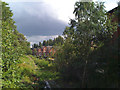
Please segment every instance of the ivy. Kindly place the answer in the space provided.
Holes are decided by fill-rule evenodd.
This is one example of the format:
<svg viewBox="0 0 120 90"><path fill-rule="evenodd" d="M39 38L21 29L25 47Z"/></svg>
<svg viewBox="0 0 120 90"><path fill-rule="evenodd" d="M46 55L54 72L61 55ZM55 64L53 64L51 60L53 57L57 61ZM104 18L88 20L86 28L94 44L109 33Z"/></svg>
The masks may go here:
<svg viewBox="0 0 120 90"><path fill-rule="evenodd" d="M26 41L26 39L23 34L19 33L16 29L15 22L12 18L13 14L11 10L10 11L10 7L7 6L8 4L4 2L2 2L2 76L3 80L2 87L5 88L15 88L20 86L16 84L20 81L20 79L21 77L18 71L18 68L15 66L20 63L19 58L23 55L29 53L30 53L30 46L29 42Z"/></svg>

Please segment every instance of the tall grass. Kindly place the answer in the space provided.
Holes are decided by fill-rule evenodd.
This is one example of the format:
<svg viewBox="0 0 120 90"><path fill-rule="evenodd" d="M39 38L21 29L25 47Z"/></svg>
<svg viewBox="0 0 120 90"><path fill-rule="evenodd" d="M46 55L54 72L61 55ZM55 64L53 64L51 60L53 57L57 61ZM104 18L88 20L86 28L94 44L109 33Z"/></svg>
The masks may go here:
<svg viewBox="0 0 120 90"><path fill-rule="evenodd" d="M19 59L21 63L19 64L17 64L18 70L19 73L21 77L21 81L20 84L21 82L21 87L26 88L26 87L28 88L32 88L36 86L39 87L39 88L44 86L42 82L44 82L46 80L54 80L60 77L55 76L58 75L58 74L59 73L55 72L54 67L54 65L48 61L47 61L44 59L39 59L31 55L26 55L28 56L23 55L25 56L20 57L20 59Z"/></svg>

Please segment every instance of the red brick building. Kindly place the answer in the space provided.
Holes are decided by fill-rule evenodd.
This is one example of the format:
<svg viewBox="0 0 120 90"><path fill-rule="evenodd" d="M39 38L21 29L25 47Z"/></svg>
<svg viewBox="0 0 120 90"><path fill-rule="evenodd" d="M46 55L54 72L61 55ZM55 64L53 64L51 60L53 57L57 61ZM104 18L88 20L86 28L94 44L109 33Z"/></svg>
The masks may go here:
<svg viewBox="0 0 120 90"><path fill-rule="evenodd" d="M108 14L111 15L109 16L114 15L114 19L113 17L112 22L117 22L118 23L118 27L116 32L114 32L113 36L113 40L117 39L118 36L120 36L120 21L119 17L120 19L119 15L120 9L119 7L115 7L115 8L109 11L108 10Z"/></svg>
<svg viewBox="0 0 120 90"><path fill-rule="evenodd" d="M39 57L43 56L44 57L53 56L54 55L56 51L55 50L52 46L43 46L40 48L34 48L32 51L33 55L37 55Z"/></svg>

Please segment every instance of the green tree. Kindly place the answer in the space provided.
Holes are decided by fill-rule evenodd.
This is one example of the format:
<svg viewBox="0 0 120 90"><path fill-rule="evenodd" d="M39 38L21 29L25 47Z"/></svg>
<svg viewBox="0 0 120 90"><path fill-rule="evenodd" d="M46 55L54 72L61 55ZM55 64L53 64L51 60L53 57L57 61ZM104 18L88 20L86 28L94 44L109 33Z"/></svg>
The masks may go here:
<svg viewBox="0 0 120 90"><path fill-rule="evenodd" d="M110 17L107 16L106 13L104 5L104 3L100 2L76 2L75 5L74 13L75 15L75 19L71 19L70 22L70 27L66 27L65 31L63 33L66 39L64 44L62 48L60 54L58 51L56 62L58 62L62 61L62 63L56 63L60 65L61 66L62 64L61 70L60 68L62 74L63 73L67 72L64 76L66 75L66 77L73 78L80 81L81 85L79 86L84 87L86 87L88 78L87 77L89 76L88 71L87 71L89 67L88 66L89 63L88 62L90 61L89 56L91 53L92 52L91 47L91 43L92 41L94 46L95 44L97 48L95 50L103 46L105 44L103 43L109 42L110 39L112 39L113 31L114 33L117 29L117 25L116 23L112 23L111 20L112 16ZM64 69L62 68L64 64ZM68 47L71 46L71 48ZM94 61L93 63L95 63Z"/></svg>
<svg viewBox="0 0 120 90"><path fill-rule="evenodd" d="M8 4L4 2L2 2L2 72L3 70L2 79L3 79L2 82L2 87L5 88L15 88L20 87L21 84L19 83L22 77L22 75L21 77L18 69L16 65L19 63L20 63L19 58L20 57L25 54L26 54L27 50L29 49L30 50L29 44L30 45L26 40L24 36L25 35L20 34L16 29L15 22L12 18L13 14L9 7L7 6ZM26 48L27 48L26 51L25 48Z"/></svg>
<svg viewBox="0 0 120 90"><path fill-rule="evenodd" d="M38 46L38 44L33 44L33 48L37 48Z"/></svg>
<svg viewBox="0 0 120 90"><path fill-rule="evenodd" d="M55 39L49 42L53 43L50 45L54 46L52 45L56 46L63 45L64 41L63 37L61 36L57 36L59 37L53 38Z"/></svg>
<svg viewBox="0 0 120 90"><path fill-rule="evenodd" d="M18 40L20 44L20 46L23 50L25 53L26 54L31 54L32 52L30 48L30 42L27 42L27 40L22 33L20 33L16 30L15 29L14 33L16 37L16 40ZM15 41L15 46L17 44Z"/></svg>
<svg viewBox="0 0 120 90"><path fill-rule="evenodd" d="M53 40L51 39L48 40L50 46L53 46Z"/></svg>
<svg viewBox="0 0 120 90"><path fill-rule="evenodd" d="M37 50L38 49L34 48L34 53L33 53L36 57L37 53Z"/></svg>
<svg viewBox="0 0 120 90"><path fill-rule="evenodd" d="M45 39L43 42L43 46L47 46L47 41Z"/></svg>
<svg viewBox="0 0 120 90"><path fill-rule="evenodd" d="M41 49L42 45L41 42L39 42L39 46Z"/></svg>

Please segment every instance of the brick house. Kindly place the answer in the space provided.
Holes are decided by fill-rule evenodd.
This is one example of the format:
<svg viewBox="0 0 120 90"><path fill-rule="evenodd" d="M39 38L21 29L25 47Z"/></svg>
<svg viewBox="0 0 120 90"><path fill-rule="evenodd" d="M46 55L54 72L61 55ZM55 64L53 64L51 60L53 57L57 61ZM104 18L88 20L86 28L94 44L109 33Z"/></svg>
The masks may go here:
<svg viewBox="0 0 120 90"><path fill-rule="evenodd" d="M43 46L40 48L33 48L32 51L33 55L37 55L38 57L45 56L43 57L53 56L55 53L56 52L54 48L52 47L54 46Z"/></svg>
<svg viewBox="0 0 120 90"><path fill-rule="evenodd" d="M114 32L113 37L113 41L117 39L118 36L119 38L120 34L120 22L119 13L118 12L120 11L119 8L120 10L119 6L112 9L113 10L108 11L109 16L114 15L113 20L112 18L112 22L117 22L118 23L118 27L116 32Z"/></svg>
<svg viewBox="0 0 120 90"><path fill-rule="evenodd" d="M108 17L112 17L113 14L115 16L113 17L111 22L113 22L114 24L114 22L118 23L118 27L116 32L113 33L113 36L111 41L110 42L112 45L113 41L115 41L120 35L120 18L118 12L119 10L120 12L120 8L117 8L120 6L116 7L111 10L107 12ZM91 44L91 49L97 48L97 46L93 44L95 43L92 41Z"/></svg>

